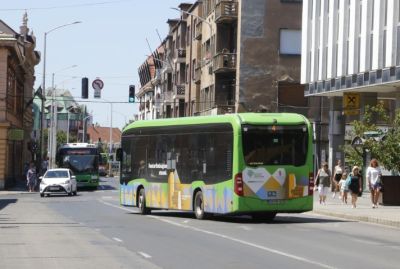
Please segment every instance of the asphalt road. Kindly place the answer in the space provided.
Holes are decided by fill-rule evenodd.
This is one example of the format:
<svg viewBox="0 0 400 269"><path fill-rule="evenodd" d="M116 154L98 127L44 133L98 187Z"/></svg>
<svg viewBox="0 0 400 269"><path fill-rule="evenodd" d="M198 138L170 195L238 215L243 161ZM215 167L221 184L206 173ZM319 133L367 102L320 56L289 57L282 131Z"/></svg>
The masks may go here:
<svg viewBox="0 0 400 269"><path fill-rule="evenodd" d="M118 182L112 178L102 178L101 187L95 191L80 191L76 197L65 196L40 198L38 194L18 197L16 203L38 204L43 209L40 213L52 219L60 219L59 223L64 223L62 235L81 231L75 243L77 255L91 249L99 255L89 255L84 266L96 268L150 268L154 267L169 268L334 268L398 268L400 259L398 255L400 248L400 231L394 228L309 214L279 214L273 223L256 222L246 217L215 217L210 220L196 220L192 214L168 211L153 211L151 215L145 216L139 215L135 208L119 207ZM52 268L63 268L63 259L53 259L44 255L42 259L51 261ZM6 222L0 219L0 250L6 247L1 245L1 241L6 228L2 229ZM47 233L46 226L39 226L40 233ZM7 252L0 251L0 260L7 257ZM77 263L75 255L70 261Z"/></svg>

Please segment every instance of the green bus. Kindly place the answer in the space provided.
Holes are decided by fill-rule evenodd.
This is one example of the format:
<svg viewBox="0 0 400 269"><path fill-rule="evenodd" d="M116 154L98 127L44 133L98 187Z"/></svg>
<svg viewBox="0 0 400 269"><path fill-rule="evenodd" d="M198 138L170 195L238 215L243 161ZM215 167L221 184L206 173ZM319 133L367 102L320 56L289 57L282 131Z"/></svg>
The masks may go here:
<svg viewBox="0 0 400 269"><path fill-rule="evenodd" d="M62 145L58 150L56 160L58 167L63 168L68 168L72 170L76 177L78 187L84 187L97 188L99 184L99 160L100 156L98 148L94 144L82 143L68 143Z"/></svg>
<svg viewBox="0 0 400 269"><path fill-rule="evenodd" d="M120 147L117 152L117 158L121 161L120 186L120 204L124 206L137 206L142 214L150 214L152 209L163 209L193 211L197 219L201 219L210 214L249 215L256 219L271 220L280 212L303 212L313 210L313 153L312 128L309 121L303 115L287 113L241 113L212 116L191 117L142 121L137 121L124 128Z"/></svg>

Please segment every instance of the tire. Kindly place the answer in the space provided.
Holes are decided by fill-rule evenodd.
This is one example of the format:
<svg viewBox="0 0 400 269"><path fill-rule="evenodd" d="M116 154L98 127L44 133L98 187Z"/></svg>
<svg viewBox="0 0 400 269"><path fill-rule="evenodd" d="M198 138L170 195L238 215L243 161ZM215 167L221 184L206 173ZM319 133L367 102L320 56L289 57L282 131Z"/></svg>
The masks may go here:
<svg viewBox="0 0 400 269"><path fill-rule="evenodd" d="M74 197L75 196L77 195L77 191L76 189L73 193Z"/></svg>
<svg viewBox="0 0 400 269"><path fill-rule="evenodd" d="M44 197L44 193L40 193L40 197Z"/></svg>
<svg viewBox="0 0 400 269"><path fill-rule="evenodd" d="M138 206L140 213L140 214L145 215L152 213L150 212L152 211L148 208L146 206L145 189L143 188L142 187L139 191L138 202Z"/></svg>
<svg viewBox="0 0 400 269"><path fill-rule="evenodd" d="M276 216L277 213L275 212L261 212L257 213L254 213L251 215L253 220L263 222L269 222L273 221Z"/></svg>
<svg viewBox="0 0 400 269"><path fill-rule="evenodd" d="M195 195L193 206L194 213L196 218L197 219L201 220L206 218L206 215L204 211L204 201L202 191L198 191Z"/></svg>

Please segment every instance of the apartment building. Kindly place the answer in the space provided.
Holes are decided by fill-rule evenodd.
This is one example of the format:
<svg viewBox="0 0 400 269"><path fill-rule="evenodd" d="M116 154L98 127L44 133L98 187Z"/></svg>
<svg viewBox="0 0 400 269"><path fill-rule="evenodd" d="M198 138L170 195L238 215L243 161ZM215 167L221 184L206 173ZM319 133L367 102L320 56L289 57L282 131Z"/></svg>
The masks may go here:
<svg viewBox="0 0 400 269"><path fill-rule="evenodd" d="M251 1L233 0L203 0L190 4L184 3L179 6L181 13L179 18L168 20L169 34L161 45L165 50L165 57L162 61L162 95L164 106L160 117L177 117L199 115L212 115L237 112L278 111L295 111L311 116L316 113L310 109L310 101L304 97L304 87L300 84L301 40L301 18L302 6L301 1L273 0L255 0Z"/></svg>
<svg viewBox="0 0 400 269"><path fill-rule="evenodd" d="M302 59L301 82L306 85L305 95L310 96L328 98L328 109L327 116L329 123L329 146L326 150L329 154L329 160L332 164L336 158L343 159L341 147L346 139L352 139L347 134L351 133L348 123L356 119L361 119L366 105L375 105L378 101L383 102L389 115L393 116L395 109L400 108L400 96L399 92L400 82L400 5L398 0L384 0L380 1L366 0L318 0L316 1L304 1L303 6Z"/></svg>
<svg viewBox="0 0 400 269"><path fill-rule="evenodd" d="M0 189L13 185L18 178L23 179L23 163L33 161L33 150L27 146L31 144L32 127L33 125L32 108L33 85L35 80L34 67L40 62L40 54L35 50L36 42L35 36L31 33L29 35L29 29L27 25L28 18L25 12L19 34L0 19Z"/></svg>

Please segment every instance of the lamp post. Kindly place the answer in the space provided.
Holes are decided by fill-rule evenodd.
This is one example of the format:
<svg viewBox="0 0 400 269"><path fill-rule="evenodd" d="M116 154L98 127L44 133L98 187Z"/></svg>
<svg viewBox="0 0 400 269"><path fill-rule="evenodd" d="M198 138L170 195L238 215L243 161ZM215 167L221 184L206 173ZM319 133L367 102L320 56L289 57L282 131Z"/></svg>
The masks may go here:
<svg viewBox="0 0 400 269"><path fill-rule="evenodd" d="M58 106L56 100L56 91L54 83L55 74L69 69L77 67L77 65L74 65L67 67L52 73L52 99L50 123L51 132L50 145L50 168L54 168L55 166L55 158L57 146L57 133L58 111Z"/></svg>
<svg viewBox="0 0 400 269"><path fill-rule="evenodd" d="M85 140L87 130L86 130L85 126L86 128L86 120L91 117L93 116L91 115L89 115L87 116L82 119L83 129L82 142L85 143L85 141L86 139Z"/></svg>
<svg viewBox="0 0 400 269"><path fill-rule="evenodd" d="M67 143L69 143L69 139L70 127L70 115L71 111L73 111L77 108L73 106L71 108L70 106L67 110Z"/></svg>
<svg viewBox="0 0 400 269"><path fill-rule="evenodd" d="M52 32L58 29L71 25L81 23L81 21L77 21L70 23L61 25L51 29L48 31L44 33L44 39L43 60L43 64L42 85L42 95L45 96L45 92L46 90L45 86L46 72L46 51L47 35ZM43 156L44 150L44 123L45 119L44 106L44 102L42 99L41 110L41 121L40 128L41 126L40 154L39 158L40 164L40 172L42 172L42 168L41 164Z"/></svg>

